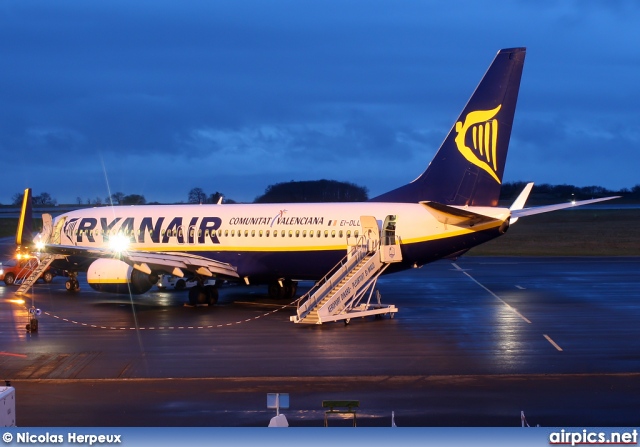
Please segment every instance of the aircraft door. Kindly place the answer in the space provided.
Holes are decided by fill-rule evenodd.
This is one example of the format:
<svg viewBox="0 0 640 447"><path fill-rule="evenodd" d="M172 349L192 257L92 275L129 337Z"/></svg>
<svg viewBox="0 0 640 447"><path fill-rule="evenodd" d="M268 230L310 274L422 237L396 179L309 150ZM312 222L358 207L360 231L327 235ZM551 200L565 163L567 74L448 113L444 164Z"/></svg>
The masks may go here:
<svg viewBox="0 0 640 447"><path fill-rule="evenodd" d="M368 242L370 250L374 250L378 247L380 239L380 233L377 221L374 216L360 216L360 222L363 236Z"/></svg>
<svg viewBox="0 0 640 447"><path fill-rule="evenodd" d="M388 215L385 219L382 229L382 245L396 245L396 223L397 215Z"/></svg>

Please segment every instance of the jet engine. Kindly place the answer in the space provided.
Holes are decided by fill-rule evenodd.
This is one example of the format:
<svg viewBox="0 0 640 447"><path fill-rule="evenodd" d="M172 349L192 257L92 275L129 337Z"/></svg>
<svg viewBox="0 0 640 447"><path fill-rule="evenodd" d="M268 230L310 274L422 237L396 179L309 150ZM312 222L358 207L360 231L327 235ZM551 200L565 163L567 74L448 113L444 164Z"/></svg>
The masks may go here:
<svg viewBox="0 0 640 447"><path fill-rule="evenodd" d="M94 290L112 293L141 294L147 292L157 282L158 278L155 274L147 274L135 269L131 266L124 262L116 259L98 259L89 266L87 273L87 281Z"/></svg>

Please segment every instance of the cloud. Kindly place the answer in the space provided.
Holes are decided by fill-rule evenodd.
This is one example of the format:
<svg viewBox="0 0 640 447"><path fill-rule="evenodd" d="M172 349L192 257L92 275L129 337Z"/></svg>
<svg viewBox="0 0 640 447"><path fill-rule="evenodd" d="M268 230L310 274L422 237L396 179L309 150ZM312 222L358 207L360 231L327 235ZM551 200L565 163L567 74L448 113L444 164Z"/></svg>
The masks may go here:
<svg viewBox="0 0 640 447"><path fill-rule="evenodd" d="M632 1L502 1L488 5L462 0L454 2L310 1L226 1L187 3L172 1L102 2L60 1L44 4L30 1L5 2L0 12L0 39L3 43L3 69L0 74L0 151L29 155L13 159L11 172L3 172L5 183L21 187L0 195L1 204L25 184L36 184L62 202L76 199L79 181L101 173L101 157L125 194L147 192L147 200L176 200L180 184L188 192L192 179L210 182L214 171L226 194L249 200L277 181L328 177L359 182L377 194L410 180L423 171L499 47L528 46L528 52L506 173L541 176L551 183L566 181L566 172L550 170L545 161L581 158L585 174L599 173L590 183L629 186L638 183L637 175L625 166L640 165L640 156L630 149L637 144L638 101L637 74L640 69L639 3ZM602 146L617 148L604 163ZM104 195L104 186L96 186L86 193ZM74 172L75 182L59 179L66 172ZM614 162L624 163L625 168L615 169Z"/></svg>

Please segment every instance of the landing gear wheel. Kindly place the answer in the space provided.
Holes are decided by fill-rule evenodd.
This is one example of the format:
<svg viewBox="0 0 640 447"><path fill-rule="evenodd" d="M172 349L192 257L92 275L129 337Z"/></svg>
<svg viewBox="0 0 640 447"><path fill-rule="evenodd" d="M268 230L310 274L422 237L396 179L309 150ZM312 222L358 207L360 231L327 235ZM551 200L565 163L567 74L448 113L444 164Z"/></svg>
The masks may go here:
<svg viewBox="0 0 640 447"><path fill-rule="evenodd" d="M49 283L51 282L53 278L53 274L49 271L46 271L42 276L42 278L45 283Z"/></svg>
<svg viewBox="0 0 640 447"><path fill-rule="evenodd" d="M14 284L15 280L15 276L11 273L7 273L5 276L4 281L7 286L10 286Z"/></svg>
<svg viewBox="0 0 640 447"><path fill-rule="evenodd" d="M206 298L207 303L211 306L215 305L218 301L219 294L218 293L218 288L214 286L210 285L204 287L204 291Z"/></svg>
<svg viewBox="0 0 640 447"><path fill-rule="evenodd" d="M200 296L203 295L200 286L195 286L189 289L189 304L194 307L198 305L200 302Z"/></svg>
<svg viewBox="0 0 640 447"><path fill-rule="evenodd" d="M297 282L291 281L292 280L288 280L284 282L283 298L287 299L288 300L292 300L295 296L297 292Z"/></svg>
<svg viewBox="0 0 640 447"><path fill-rule="evenodd" d="M350 318L348 318L344 320L345 327L346 326L350 324Z"/></svg>
<svg viewBox="0 0 640 447"><path fill-rule="evenodd" d="M192 306L206 306L213 305L217 302L218 296L217 289L213 286L195 286L189 289L189 304Z"/></svg>
<svg viewBox="0 0 640 447"><path fill-rule="evenodd" d="M269 284L268 291L268 295L270 299L280 299L283 297L284 291L283 286L282 288L278 282L273 282Z"/></svg>
<svg viewBox="0 0 640 447"><path fill-rule="evenodd" d="M70 292L76 292L80 290L79 282L74 279L70 279L66 281L65 286L66 290Z"/></svg>

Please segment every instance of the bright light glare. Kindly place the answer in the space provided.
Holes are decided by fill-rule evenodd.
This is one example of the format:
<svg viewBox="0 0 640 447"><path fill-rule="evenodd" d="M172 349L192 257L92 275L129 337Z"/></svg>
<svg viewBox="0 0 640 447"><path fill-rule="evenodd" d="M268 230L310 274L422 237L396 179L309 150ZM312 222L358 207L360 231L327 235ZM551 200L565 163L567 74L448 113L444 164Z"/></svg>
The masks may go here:
<svg viewBox="0 0 640 447"><path fill-rule="evenodd" d="M43 242L39 241L36 243L36 247L37 251L40 251L44 248L45 244Z"/></svg>
<svg viewBox="0 0 640 447"><path fill-rule="evenodd" d="M110 249L116 252L120 253L127 250L130 242L129 238L120 233L111 236L109 240L109 245Z"/></svg>

